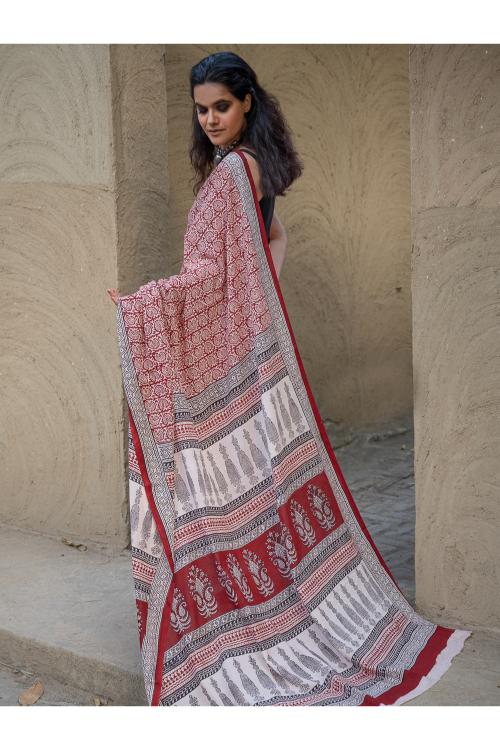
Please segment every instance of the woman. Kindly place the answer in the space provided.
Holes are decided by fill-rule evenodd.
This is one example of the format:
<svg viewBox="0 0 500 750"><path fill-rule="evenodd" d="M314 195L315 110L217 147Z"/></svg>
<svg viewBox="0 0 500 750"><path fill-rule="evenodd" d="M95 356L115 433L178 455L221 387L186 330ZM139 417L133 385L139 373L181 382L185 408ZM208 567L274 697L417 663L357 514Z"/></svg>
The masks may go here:
<svg viewBox="0 0 500 750"><path fill-rule="evenodd" d="M149 705L369 705L403 703L431 686L446 670L470 633L434 625L417 614L405 599L367 531L335 457L306 376L278 282L286 247L286 232L273 210L274 195L282 195L302 171L277 101L260 86L253 70L239 56L223 51L203 59L192 68L193 138L190 154L195 173L195 200L188 215L182 270L176 276L149 282L129 296L108 289L117 306L117 323L124 387L129 408L129 485L132 556L140 646Z"/></svg>
<svg viewBox="0 0 500 750"><path fill-rule="evenodd" d="M260 86L255 73L245 61L234 53L222 52L203 59L191 69L190 82L193 103L193 134L190 155L196 178L194 190L196 194L210 172L228 152L237 146L248 154L248 159L266 229L271 254L278 278L282 269L287 247L287 237L285 229L274 208L274 195L284 195L287 188L301 175L303 167L293 147L289 131L276 99ZM115 304L119 296L117 289L107 289Z"/></svg>

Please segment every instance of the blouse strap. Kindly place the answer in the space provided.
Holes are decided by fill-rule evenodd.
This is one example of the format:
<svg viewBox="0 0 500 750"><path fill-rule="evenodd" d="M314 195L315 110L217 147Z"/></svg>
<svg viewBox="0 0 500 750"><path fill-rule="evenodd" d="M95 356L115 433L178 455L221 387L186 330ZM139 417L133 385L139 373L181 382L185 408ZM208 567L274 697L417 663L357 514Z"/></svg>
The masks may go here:
<svg viewBox="0 0 500 750"><path fill-rule="evenodd" d="M245 147L237 147L239 151L240 150L245 151L249 153L255 157L256 159L257 157L257 153L252 150Z"/></svg>

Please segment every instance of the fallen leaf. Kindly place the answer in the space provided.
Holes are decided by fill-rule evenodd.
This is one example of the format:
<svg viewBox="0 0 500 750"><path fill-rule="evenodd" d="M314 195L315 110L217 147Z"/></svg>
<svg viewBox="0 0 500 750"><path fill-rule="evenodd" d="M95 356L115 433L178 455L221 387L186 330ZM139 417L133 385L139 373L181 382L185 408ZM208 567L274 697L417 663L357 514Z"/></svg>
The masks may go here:
<svg viewBox="0 0 500 750"><path fill-rule="evenodd" d="M61 541L65 544L69 546L71 546L81 551L86 551L88 546L82 543L74 542L64 538L63 537Z"/></svg>
<svg viewBox="0 0 500 750"><path fill-rule="evenodd" d="M109 699L98 696L94 696L94 704L97 706L104 705L108 705L108 700Z"/></svg>
<svg viewBox="0 0 500 750"><path fill-rule="evenodd" d="M38 679L33 685L25 690L19 695L18 699L19 705L32 705L37 702L44 692L44 687L43 683Z"/></svg>

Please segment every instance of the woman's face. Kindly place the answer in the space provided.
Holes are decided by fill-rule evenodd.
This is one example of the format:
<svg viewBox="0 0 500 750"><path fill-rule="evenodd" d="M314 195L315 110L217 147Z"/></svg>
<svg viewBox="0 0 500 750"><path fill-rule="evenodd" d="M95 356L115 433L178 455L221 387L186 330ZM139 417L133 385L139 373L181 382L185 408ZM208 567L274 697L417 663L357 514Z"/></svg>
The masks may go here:
<svg viewBox="0 0 500 750"><path fill-rule="evenodd" d="M243 102L233 96L225 85L211 82L208 82L194 86L193 95L199 123L213 144L223 146L228 145L240 136L246 126L245 112L249 111L251 104L251 94L247 94Z"/></svg>

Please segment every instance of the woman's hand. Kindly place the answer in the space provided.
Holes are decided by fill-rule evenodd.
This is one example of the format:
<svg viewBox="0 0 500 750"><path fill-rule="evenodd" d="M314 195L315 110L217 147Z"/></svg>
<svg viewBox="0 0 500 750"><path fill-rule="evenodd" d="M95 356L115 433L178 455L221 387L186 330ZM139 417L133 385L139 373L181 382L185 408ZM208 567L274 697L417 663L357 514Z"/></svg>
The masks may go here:
<svg viewBox="0 0 500 750"><path fill-rule="evenodd" d="M111 289L107 289L107 291L109 295L115 304L115 305L118 303L119 293L117 289L113 289L109 288Z"/></svg>

